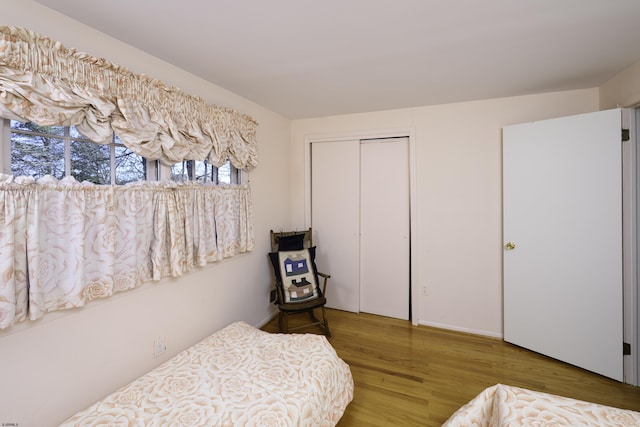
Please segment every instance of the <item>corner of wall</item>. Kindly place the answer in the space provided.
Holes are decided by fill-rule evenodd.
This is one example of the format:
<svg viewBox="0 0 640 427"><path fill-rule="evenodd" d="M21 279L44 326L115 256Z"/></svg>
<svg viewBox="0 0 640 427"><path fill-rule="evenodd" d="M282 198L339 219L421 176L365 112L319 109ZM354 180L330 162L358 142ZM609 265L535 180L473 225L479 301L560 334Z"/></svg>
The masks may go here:
<svg viewBox="0 0 640 427"><path fill-rule="evenodd" d="M620 107L626 108L635 106L640 104L640 60L629 67L623 70L603 84L599 89L599 99L600 97L599 108L602 110Z"/></svg>

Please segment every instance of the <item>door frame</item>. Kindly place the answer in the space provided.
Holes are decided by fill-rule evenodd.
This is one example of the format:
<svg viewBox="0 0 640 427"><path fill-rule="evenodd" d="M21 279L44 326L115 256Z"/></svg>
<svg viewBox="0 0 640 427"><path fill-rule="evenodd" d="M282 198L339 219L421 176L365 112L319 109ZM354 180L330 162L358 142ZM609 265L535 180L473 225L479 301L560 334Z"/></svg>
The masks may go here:
<svg viewBox="0 0 640 427"><path fill-rule="evenodd" d="M304 160L305 176L304 215L305 227L309 227L311 223L311 143L348 140L376 139L398 137L407 137L409 141L409 157L408 161L410 209L410 277L411 283L410 292L411 308L410 319L414 326L418 326L419 300L417 269L418 261L418 250L417 246L418 236L416 180L415 153L415 130L412 126L405 128L394 128L375 130L364 130L348 132L325 133L304 135Z"/></svg>
<svg viewBox="0 0 640 427"><path fill-rule="evenodd" d="M634 109L634 117L631 122L630 131L630 136L635 143L635 163L634 167L635 173L634 181L635 187L634 191L635 201L634 221L635 229L633 235L634 239L635 259L631 261L633 268L634 289L636 294L636 297L631 316L634 322L635 332L634 336L635 340L635 346L632 346L632 353L636 353L632 358L632 363L635 369L635 385L640 387L640 279L639 275L640 255L640 158L640 105L636 105Z"/></svg>
<svg viewBox="0 0 640 427"><path fill-rule="evenodd" d="M623 356L623 370L624 382L637 386L640 386L640 319L638 311L640 306L640 286L638 278L638 265L640 261L639 241L640 225L640 171L638 167L640 163L640 136L637 130L640 123L640 105L635 107L622 109L622 129L629 129L629 140L623 143L623 176L622 180L623 190L623 330L623 341L631 346L631 354Z"/></svg>
<svg viewBox="0 0 640 427"><path fill-rule="evenodd" d="M623 240L623 342L630 345L631 355L623 355L623 382L640 387L640 282L639 277L640 251L640 178L640 134L637 129L640 124L640 104L634 107L621 109L622 117L622 129L629 129L629 140L623 142L622 149L622 196L623 204L622 208Z"/></svg>

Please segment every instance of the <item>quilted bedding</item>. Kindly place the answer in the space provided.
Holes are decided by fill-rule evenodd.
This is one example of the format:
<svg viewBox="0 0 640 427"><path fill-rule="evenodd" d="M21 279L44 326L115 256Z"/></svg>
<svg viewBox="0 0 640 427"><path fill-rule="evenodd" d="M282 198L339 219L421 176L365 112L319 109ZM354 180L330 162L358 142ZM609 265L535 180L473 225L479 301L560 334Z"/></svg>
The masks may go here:
<svg viewBox="0 0 640 427"><path fill-rule="evenodd" d="M640 412L621 409L525 389L498 384L486 389L465 405L456 411L445 423L443 427L478 427L549 426L562 426L625 427L640 426Z"/></svg>
<svg viewBox="0 0 640 427"><path fill-rule="evenodd" d="M353 379L348 365L338 357L335 351L324 336L308 334L271 334L255 328L243 322L236 322L222 329L141 377L65 421L62 426L316 426L335 426L353 397Z"/></svg>

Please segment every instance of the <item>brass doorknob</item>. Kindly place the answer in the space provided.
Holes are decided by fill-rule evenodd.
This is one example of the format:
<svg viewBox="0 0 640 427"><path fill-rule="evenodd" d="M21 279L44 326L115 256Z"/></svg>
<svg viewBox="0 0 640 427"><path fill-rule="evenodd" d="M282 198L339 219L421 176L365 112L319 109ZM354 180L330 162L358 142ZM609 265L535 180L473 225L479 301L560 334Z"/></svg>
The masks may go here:
<svg viewBox="0 0 640 427"><path fill-rule="evenodd" d="M505 248L508 250L512 250L515 249L516 245L512 242L509 242L505 244Z"/></svg>

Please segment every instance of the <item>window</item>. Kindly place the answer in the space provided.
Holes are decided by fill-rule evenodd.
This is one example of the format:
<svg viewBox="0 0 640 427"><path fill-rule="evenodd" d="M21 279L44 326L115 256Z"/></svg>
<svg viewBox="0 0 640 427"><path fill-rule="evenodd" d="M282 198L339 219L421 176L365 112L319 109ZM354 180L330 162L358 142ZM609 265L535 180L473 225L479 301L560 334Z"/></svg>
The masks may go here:
<svg viewBox="0 0 640 427"><path fill-rule="evenodd" d="M59 180L67 176L73 176L78 182L87 181L97 184L111 184L121 185L131 182L143 180L157 180L170 173L170 179L177 182L194 181L202 183L229 184L237 184L242 182L241 171L231 165L229 161L219 168L209 164L207 160L203 161L186 160L168 167L160 165L158 161L149 161L133 152L121 143L116 134L112 143L104 145L95 143L84 136L73 126L40 126L33 123L0 119L0 123L9 131L5 134L12 144L3 148L4 159L9 159L4 168L5 173L11 173L15 176L31 176L37 179L49 174Z"/></svg>
<svg viewBox="0 0 640 427"><path fill-rule="evenodd" d="M0 210L6 217L0 230L0 247L12 247L0 260L0 270L4 274L8 295L16 295L15 301L0 305L0 329L28 319L35 320L48 312L82 306L88 302L168 277L177 277L194 269L253 249L254 244L250 190L248 185L205 185L183 186L165 182L136 185L85 185L77 183L39 182L6 179L0 182ZM0 119L0 163L4 172L39 177L51 175L58 179L69 176L98 183L123 183L152 176L150 165L156 164L133 154L115 138L111 144L94 144L72 127L45 126ZM186 161L172 167L160 166L163 176L168 177L173 169L177 176L185 176L198 181L230 182L240 176L228 164L215 169L205 162ZM62 270L51 266L75 265Z"/></svg>
<svg viewBox="0 0 640 427"><path fill-rule="evenodd" d="M185 161L172 165L171 170L171 179L178 182L185 181L195 181L203 183L210 182L217 184L236 184L241 183L241 171L230 164L229 159L222 167L216 167L211 165L206 161L185 160Z"/></svg>
<svg viewBox="0 0 640 427"><path fill-rule="evenodd" d="M177 277L195 268L252 250L255 244L250 189L248 185L177 185L167 181L171 176L171 167L148 161L129 152L117 138L104 145L95 145L74 128L61 126L41 127L0 118L0 170L6 174L17 173L37 177L50 174L58 179L71 176L100 183L118 184L133 180L162 178L164 182L140 182L136 185L90 185L2 178L0 182L0 209L6 217L0 230L0 247L12 248L0 257L0 268L9 300L0 305L0 330L25 319L35 320L50 311L79 307L90 301L170 276ZM179 134L203 133L206 151L214 149L221 160L231 156L237 166L250 170L257 166L256 121L249 116L197 100L193 96L100 58L76 54L74 50L24 28L0 27L1 49L11 57L0 72L5 78L0 81L0 110L19 120L41 122L51 117L66 118L70 112L67 99L74 98L74 111L84 112L90 126L99 133L117 129L123 141L143 156L166 159L172 156L158 152L158 145L168 141L180 152L191 149L191 141ZM141 134L146 134L149 117L157 115L158 130L149 140L139 141ZM219 169L208 171L206 164L202 176L221 181ZM188 163L181 163L180 176L189 175ZM197 178L198 165L192 162L191 178ZM203 117L197 121L183 121L182 117ZM133 87L136 91L136 100L129 98ZM228 181L232 182L234 174L230 171ZM163 107L172 104L171 111Z"/></svg>
<svg viewBox="0 0 640 427"><path fill-rule="evenodd" d="M131 182L153 178L148 175L150 162L133 152L122 144L116 135L112 143L104 145L95 143L86 138L73 126L40 126L33 123L10 120L11 162L11 172L16 176L31 176L38 178L50 174L58 180L71 175L78 181L87 181L97 184L125 184ZM150 168L156 170L155 164Z"/></svg>

